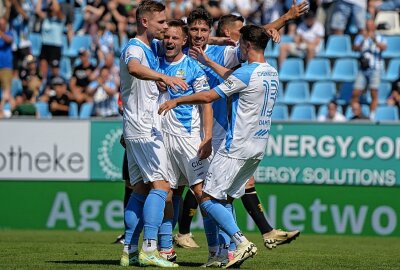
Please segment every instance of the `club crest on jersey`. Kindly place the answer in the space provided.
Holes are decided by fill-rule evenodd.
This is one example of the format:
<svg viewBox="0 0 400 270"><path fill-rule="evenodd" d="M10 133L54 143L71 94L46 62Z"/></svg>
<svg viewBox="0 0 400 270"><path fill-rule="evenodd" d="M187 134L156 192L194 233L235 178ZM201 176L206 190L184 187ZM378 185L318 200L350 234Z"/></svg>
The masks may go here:
<svg viewBox="0 0 400 270"><path fill-rule="evenodd" d="M224 81L225 86L229 89L233 89L235 85L233 81L230 79L228 79Z"/></svg>
<svg viewBox="0 0 400 270"><path fill-rule="evenodd" d="M185 77L185 71L182 69L178 69L180 70L177 70L175 77L176 75L176 77L184 79Z"/></svg>

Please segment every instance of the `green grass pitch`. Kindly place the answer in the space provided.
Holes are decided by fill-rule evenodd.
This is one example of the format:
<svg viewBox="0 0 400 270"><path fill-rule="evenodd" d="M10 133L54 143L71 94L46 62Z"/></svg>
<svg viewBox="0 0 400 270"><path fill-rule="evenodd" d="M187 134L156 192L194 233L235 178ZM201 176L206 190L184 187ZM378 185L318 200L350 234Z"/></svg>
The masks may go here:
<svg viewBox="0 0 400 270"><path fill-rule="evenodd" d="M273 250L266 250L263 245L259 233L246 233L249 239L256 243L259 250L258 255L248 260L242 265L241 269L255 269L259 270L268 269L353 269L400 269L400 238L373 237L329 236L302 235L295 241L288 245L283 245ZM123 269L118 263L122 248L121 244L111 244L118 232L82 232L60 231L34 231L0 230L0 269L85 269ZM176 249L178 256L179 269L193 269L198 267L207 259L207 250L202 232L195 232L195 238L202 248L193 250L181 249Z"/></svg>

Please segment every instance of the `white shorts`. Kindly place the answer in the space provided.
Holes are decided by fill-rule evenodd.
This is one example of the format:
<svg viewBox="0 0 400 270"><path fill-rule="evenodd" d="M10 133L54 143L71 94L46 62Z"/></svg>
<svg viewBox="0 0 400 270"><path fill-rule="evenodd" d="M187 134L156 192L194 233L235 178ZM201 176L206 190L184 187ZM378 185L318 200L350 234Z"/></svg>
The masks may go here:
<svg viewBox="0 0 400 270"><path fill-rule="evenodd" d="M190 187L196 184L203 182L209 167L210 161L207 159L200 160L197 155L198 150L201 143L200 137L196 138L190 137L181 137L166 133L164 133L163 136L168 158L168 175L170 182L171 188L176 188L180 186L186 185Z"/></svg>
<svg viewBox="0 0 400 270"><path fill-rule="evenodd" d="M218 151L221 146L222 146L222 141L223 143L224 139L214 139L213 137L212 142L212 156L216 156L215 155Z"/></svg>
<svg viewBox="0 0 400 270"><path fill-rule="evenodd" d="M153 135L150 137L131 139L125 139L130 181L131 185L133 185L142 180L146 183L160 180L164 180L168 181L167 167L168 162L165 147L163 141L163 137L160 135Z"/></svg>
<svg viewBox="0 0 400 270"><path fill-rule="evenodd" d="M259 159L251 159L245 160L232 158L224 156L218 153L216 153L213 159L204 182L203 191L218 200L226 200L228 196L235 198L239 198L245 194L245 186L250 177L253 175L260 161Z"/></svg>

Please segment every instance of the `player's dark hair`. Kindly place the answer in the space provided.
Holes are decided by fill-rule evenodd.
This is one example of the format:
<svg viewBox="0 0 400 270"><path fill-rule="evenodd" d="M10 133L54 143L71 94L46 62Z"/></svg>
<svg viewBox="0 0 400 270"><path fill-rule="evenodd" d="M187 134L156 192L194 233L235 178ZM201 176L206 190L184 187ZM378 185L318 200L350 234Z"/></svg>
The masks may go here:
<svg viewBox="0 0 400 270"><path fill-rule="evenodd" d="M228 14L230 15L225 15L220 17L218 24L217 31L217 36L221 37L225 37L224 30L227 26L228 27L237 21L243 22L244 24L244 19L242 16L238 16L233 14Z"/></svg>
<svg viewBox="0 0 400 270"><path fill-rule="evenodd" d="M241 37L243 40L251 43L255 49L264 50L265 50L267 44L269 40L269 38L264 28L259 26L253 25L246 25L240 29Z"/></svg>
<svg viewBox="0 0 400 270"><path fill-rule="evenodd" d="M155 1L151 0L143 0L139 5L136 11L136 20L138 24L141 24L141 20L144 14L147 13L160 12L165 10L165 5L160 2Z"/></svg>
<svg viewBox="0 0 400 270"><path fill-rule="evenodd" d="M188 34L188 29L187 25L183 20L179 19L174 19L167 21L167 23L168 27L174 27L181 28L183 33L187 36Z"/></svg>
<svg viewBox="0 0 400 270"><path fill-rule="evenodd" d="M194 21L199 20L203 20L206 22L210 29L211 29L213 21L211 14L203 8L199 7L191 11L188 17L187 16L187 21L188 25L191 25Z"/></svg>

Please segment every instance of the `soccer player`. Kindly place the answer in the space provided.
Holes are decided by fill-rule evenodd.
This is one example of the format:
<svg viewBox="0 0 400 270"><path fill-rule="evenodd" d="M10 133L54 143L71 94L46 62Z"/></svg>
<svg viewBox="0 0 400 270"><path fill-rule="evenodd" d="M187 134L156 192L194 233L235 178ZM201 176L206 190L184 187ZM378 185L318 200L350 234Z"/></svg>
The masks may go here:
<svg viewBox="0 0 400 270"><path fill-rule="evenodd" d="M169 162L168 167L168 175L170 180L171 186L174 190L173 202L174 206L174 220L165 220L160 228L160 254L165 258L170 260L176 257L172 247L172 229L175 225L179 212L179 203L182 192L185 185L189 187L196 195L197 199L200 200L202 193L202 184L209 166L209 161L207 158L211 155L212 149L211 144L213 117L211 104L203 104L201 109L196 105L187 105L176 108L162 119L162 124L163 136ZM184 96L203 91L208 91L209 87L205 73L195 60L188 56L182 53L182 49L187 40L187 25L181 20L172 20L168 22L168 29L164 36L163 45L165 56L161 58L160 65L160 71L166 75L178 77L183 79L188 83L189 87L186 91L176 91L170 88L164 95L164 99L173 99Z"/></svg>
<svg viewBox="0 0 400 270"><path fill-rule="evenodd" d="M207 44L210 36L212 23L212 17L208 12L201 8L197 8L190 13L187 20L189 28L189 47L201 47L211 60L227 68L234 68L240 64L240 52L239 47L210 45ZM227 102L224 98L212 104L214 113L213 137L212 142L214 150L217 150L221 144L228 127ZM178 246L187 247L195 247L198 245L191 239L190 228L190 222L197 206L191 198L191 208L183 207L182 215L179 227L180 233L173 237ZM279 40L279 35L272 29L279 29L284 26L286 22L300 16L308 11L308 3L304 2L298 5L293 1L292 8L278 20L264 26L274 41ZM211 88L215 87L222 82L222 78L209 67L202 66L208 78L208 82ZM219 242L211 241L212 234L211 231L206 233L208 240L210 255L211 258L214 253L219 251L215 245L219 246ZM184 53L188 53L187 49Z"/></svg>
<svg viewBox="0 0 400 270"><path fill-rule="evenodd" d="M241 35L240 42L240 60L247 60L249 64L239 68L234 72L213 62L201 48L194 49L203 57L198 57L202 63L213 68L225 81L211 90L170 100L161 105L159 109L160 115L182 104L197 104L210 103L231 96L233 101L231 112L231 118L225 138L213 159L207 174L203 189L203 194L200 207L231 237L237 247L233 254L233 258L226 264L226 268L241 262L257 254L257 249L255 245L246 239L237 225L232 212L224 206L224 202L232 203L233 199L243 196L246 182L253 173L264 156L270 129L272 112L277 94L279 83L277 71L265 61L264 51L268 41L268 35L262 27L251 25L246 25L240 31Z"/></svg>
<svg viewBox="0 0 400 270"><path fill-rule="evenodd" d="M161 257L157 249L157 234L163 219L164 209L170 186L167 176L167 158L162 136L160 130L161 123L157 113L159 93L155 81L159 81L174 89L187 89L187 84L180 78L167 76L158 72L159 66L159 60L157 56L158 44L155 38L161 40L167 28L165 10L165 6L161 3L149 0L145 0L138 6L136 15L138 32L136 38L130 40L122 51L120 68L121 78L121 90L123 105L123 130L128 162L130 182L133 186L133 191L125 211L125 221L127 228L125 234L125 243L120 265L127 266L133 264L145 266L175 267L179 265L168 261ZM138 253L138 239L143 225L144 230L142 250Z"/></svg>
<svg viewBox="0 0 400 270"><path fill-rule="evenodd" d="M258 197L256 189L254 176L252 176L246 184L245 193L241 198L243 205L256 224L263 237L265 247L271 249L279 245L289 243L298 237L301 232L297 230L288 232L274 229L269 223L265 217L262 205ZM221 17L218 23L217 35L221 37L230 37L233 41L238 42L240 37L240 30L244 24L244 18L236 15L230 14Z"/></svg>

